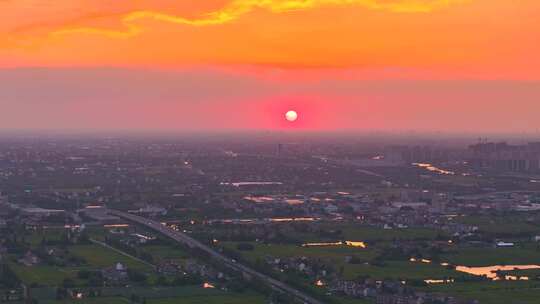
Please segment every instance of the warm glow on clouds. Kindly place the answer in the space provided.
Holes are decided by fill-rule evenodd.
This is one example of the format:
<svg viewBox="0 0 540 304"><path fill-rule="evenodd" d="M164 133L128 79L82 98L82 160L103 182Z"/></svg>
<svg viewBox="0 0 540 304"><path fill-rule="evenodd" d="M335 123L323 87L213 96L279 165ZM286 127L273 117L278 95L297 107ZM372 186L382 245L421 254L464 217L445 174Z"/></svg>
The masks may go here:
<svg viewBox="0 0 540 304"><path fill-rule="evenodd" d="M137 1L73 0L44 1L40 0L0 0L0 10L7 13L0 21L0 67L34 66L138 66L168 68L198 65L253 65L286 68L366 68L373 69L399 68L427 70L442 74L486 78L539 79L540 61L535 54L540 53L540 47L537 41L540 31L536 21L540 19L540 2L533 0L512 1L496 0L209 0L202 1L142 0Z"/></svg>
<svg viewBox="0 0 540 304"><path fill-rule="evenodd" d="M202 17L194 18L189 18L156 11L146 10L134 11L123 15L120 19L124 29L118 30L112 30L96 27L78 27L76 26L58 29L53 32L54 35L60 35L81 33L92 34L98 34L116 38L127 38L141 33L144 30L136 22L143 19L151 19L168 23L195 26L204 26L217 25L227 23L237 19L246 14L258 9L263 9L275 13L283 13L293 11L312 9L323 6L359 6L377 10L387 10L395 12L428 12L434 9L461 2L468 0L233 0L223 8L213 11L205 13Z"/></svg>

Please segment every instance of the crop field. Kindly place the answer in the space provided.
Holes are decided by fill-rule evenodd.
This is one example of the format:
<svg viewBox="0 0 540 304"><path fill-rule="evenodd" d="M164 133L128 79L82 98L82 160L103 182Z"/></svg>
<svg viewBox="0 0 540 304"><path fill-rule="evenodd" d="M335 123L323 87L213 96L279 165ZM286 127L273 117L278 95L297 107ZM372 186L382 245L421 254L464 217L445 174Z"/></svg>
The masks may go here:
<svg viewBox="0 0 540 304"><path fill-rule="evenodd" d="M118 262L120 262L127 266L128 268L132 268L142 270L150 270L149 266L142 263L129 257L116 252L110 249L95 244L93 245L82 245L72 246L69 248L72 253L85 259L90 266L96 268L102 268L109 267L113 265Z"/></svg>
<svg viewBox="0 0 540 304"><path fill-rule="evenodd" d="M361 259L369 260L376 256L376 251L368 248L351 247L343 245L337 246L305 247L289 244L285 245L281 244L264 244L252 243L255 249L251 251L240 251L249 260L254 261L259 258L262 259L266 256L279 257L288 257L303 256L317 258L330 259L336 262L343 261L347 255L353 255ZM236 249L237 242L224 242L223 245L231 249Z"/></svg>
<svg viewBox="0 0 540 304"><path fill-rule="evenodd" d="M536 244L531 243L510 248L460 248L450 254L445 255L443 258L448 262L456 265L475 266L506 265L540 264L540 249L537 248Z"/></svg>
<svg viewBox="0 0 540 304"><path fill-rule="evenodd" d="M450 270L437 264L415 263L404 261L388 261L383 266L367 265L361 264L355 265L349 264L343 265L344 269L344 277L347 279L354 279L359 276L368 276L377 279L385 279L389 278L405 280L410 279L422 280L431 279L442 279L450 277L454 278L457 277L464 276L464 274L454 270Z"/></svg>
<svg viewBox="0 0 540 304"><path fill-rule="evenodd" d="M141 247L144 251L152 255L155 261L166 260L184 260L189 258L189 255L185 252L178 248L170 246L152 245Z"/></svg>
<svg viewBox="0 0 540 304"><path fill-rule="evenodd" d="M460 217L456 218L456 221L466 224L478 226L480 231L504 236L505 235L511 236L528 235L536 233L540 233L540 225L526 221L523 215L518 214L516 215L510 215L502 217L472 216Z"/></svg>
<svg viewBox="0 0 540 304"><path fill-rule="evenodd" d="M263 304L268 302L264 297L256 295L250 294L224 294L226 293L212 296L190 296L179 298L153 299L146 302L149 304L175 304L179 303L186 304Z"/></svg>
<svg viewBox="0 0 540 304"><path fill-rule="evenodd" d="M435 285L430 285L427 289L433 292L445 292L462 298L471 299L478 299L481 303L498 304L537 304L540 297L540 283L530 281L507 281L505 282L474 282L447 284Z"/></svg>
<svg viewBox="0 0 540 304"><path fill-rule="evenodd" d="M61 268L50 266L32 266L30 267L14 263L9 266L13 270L20 280L29 285L34 284L49 286L56 286L61 285L63 280L67 278L75 279L77 274L78 268L69 268L67 267Z"/></svg>
<svg viewBox="0 0 540 304"><path fill-rule="evenodd" d="M108 297L97 297L95 298L90 298L78 300L77 299L76 303L81 304L127 304L131 303L130 299L117 297L116 298ZM43 302L46 304L68 304L73 303L73 300L69 300L68 299L64 300L54 300Z"/></svg>
<svg viewBox="0 0 540 304"><path fill-rule="evenodd" d="M374 227L362 226L354 224L335 224L321 224L320 227L326 229L337 230L341 230L342 236L345 240L356 241L379 241L402 240L411 240L434 239L439 235L443 233L436 230L423 228L390 229L385 229Z"/></svg>

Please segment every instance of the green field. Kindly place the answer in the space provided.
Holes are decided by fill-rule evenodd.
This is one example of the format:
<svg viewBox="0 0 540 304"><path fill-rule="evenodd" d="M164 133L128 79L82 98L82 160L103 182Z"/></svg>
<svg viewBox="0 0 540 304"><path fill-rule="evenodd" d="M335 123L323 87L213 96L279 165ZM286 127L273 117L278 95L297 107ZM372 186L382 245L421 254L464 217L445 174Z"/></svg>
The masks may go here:
<svg viewBox="0 0 540 304"><path fill-rule="evenodd" d="M109 230L101 227L90 227L85 229L86 233L91 239L92 239L104 242L105 240L105 236L107 235L108 231Z"/></svg>
<svg viewBox="0 0 540 304"><path fill-rule="evenodd" d="M41 243L44 239L48 241L56 241L60 240L67 230L63 228L57 228L59 229L54 228L56 229L48 229L41 231L36 231L29 234L25 235L25 241L29 243L32 247L35 247L41 244Z"/></svg>
<svg viewBox="0 0 540 304"><path fill-rule="evenodd" d="M145 303L152 304L176 304L180 303L185 304L259 304L267 303L266 298L257 294L247 293L228 293L220 291L214 292L199 292L199 294L188 294L177 297L163 298L148 298ZM43 302L47 304L65 304L69 303L92 304L123 304L132 303L129 299L129 297L99 297L97 298L90 298L79 300L55 300Z"/></svg>
<svg viewBox="0 0 540 304"><path fill-rule="evenodd" d="M438 235L443 233L436 230L424 228L389 229L384 229L375 227L363 226L355 224L321 224L320 227L324 229L333 230L341 230L343 239L353 241L381 241L402 240L435 239Z"/></svg>
<svg viewBox="0 0 540 304"><path fill-rule="evenodd" d="M82 245L72 246L69 248L72 253L83 258L87 261L88 265L94 268L104 268L112 266L118 262L121 262L129 268L150 271L151 267L138 261L107 248L103 247L99 245L94 244L92 245Z"/></svg>
<svg viewBox="0 0 540 304"><path fill-rule="evenodd" d="M67 278L74 279L77 283L77 271L84 269L100 270L100 269L112 266L116 263L120 262L132 268L144 271L152 271L149 266L131 258L120 254L114 251L98 245L79 245L69 247L70 252L75 255L82 257L86 260L87 265L80 267L59 267L44 265L31 266L29 267L14 262L9 265L19 278L27 284L37 284L47 286L57 286L62 285L62 281Z"/></svg>
<svg viewBox="0 0 540 304"><path fill-rule="evenodd" d="M154 259L154 261L158 262L162 260L184 260L189 258L189 255L185 252L178 248L173 247L169 246L154 245L145 246L141 247L142 250L152 255Z"/></svg>
<svg viewBox="0 0 540 304"><path fill-rule="evenodd" d="M456 218L456 221L462 223L470 225L478 226L480 231L500 235L529 235L531 236L540 232L540 225L526 222L524 216L520 214L515 215L511 215L495 217L496 216L465 216Z"/></svg>
<svg viewBox="0 0 540 304"><path fill-rule="evenodd" d="M506 265L536 264L540 264L540 250L537 249L536 244L531 244L509 248L461 248L450 254L448 254L441 258L446 260L448 262L456 265L475 266Z"/></svg>
<svg viewBox="0 0 540 304"><path fill-rule="evenodd" d="M341 304L372 304L375 302L371 300L359 299L352 299L344 298L340 298L335 300L335 302Z"/></svg>
<svg viewBox="0 0 540 304"><path fill-rule="evenodd" d="M19 278L22 281L29 285L34 284L44 285L49 286L55 286L62 285L62 281L66 278L76 279L78 268L60 268L52 266L35 266L29 267L22 265L13 263L9 266L15 273Z"/></svg>
<svg viewBox="0 0 540 304"><path fill-rule="evenodd" d="M293 245L280 245L274 244L268 245L253 243L255 249L252 251L237 251L252 262L269 255L273 257L288 257L303 256L323 259L329 261L336 269L343 268L343 274L346 279L354 279L360 276L367 276L378 279L392 278L397 279L443 279L443 278L464 276L465 274L449 269L438 264L432 264L404 261L389 261L380 266L361 264L349 264L345 263L345 256L350 256L354 255L362 260L369 261L376 256L377 251L369 248L365 249L353 247L342 246L320 247L304 247ZM236 243L230 242L224 245L231 249L236 249Z"/></svg>
<svg viewBox="0 0 540 304"><path fill-rule="evenodd" d="M459 283L436 285L431 285L426 289L433 292L442 292L466 299L475 299L480 301L480 303L495 304L535 304L539 303L540 295L540 282L528 281L511 282L507 281L505 282L475 282Z"/></svg>
<svg viewBox="0 0 540 304"><path fill-rule="evenodd" d="M75 301L71 300L61 300L63 301L55 300L43 302L46 304L70 304L74 303L83 304L127 304L131 303L131 301L125 298L87 298L89 299L84 299Z"/></svg>
<svg viewBox="0 0 540 304"><path fill-rule="evenodd" d="M368 248L362 248L346 246L309 247L304 247L296 245L271 244L267 245L258 243L251 243L255 246L253 251L239 251L248 259L254 262L257 258L262 259L266 256L279 257L296 257L303 256L317 258L330 259L337 263L343 262L345 257L349 255L353 255L365 260L369 260L376 256L376 251ZM238 243L234 242L223 242L222 245L235 250Z"/></svg>
<svg viewBox="0 0 540 304"><path fill-rule="evenodd" d="M538 304L540 297L540 289L536 289L534 290L504 290L490 291L488 292L479 290L477 291L466 292L457 294L462 298L478 300L482 303L497 304Z"/></svg>
<svg viewBox="0 0 540 304"><path fill-rule="evenodd" d="M385 279L389 278L394 279L403 279L401 280L414 279L422 280L431 279L442 279L450 277L454 278L464 276L464 274L454 270L450 270L437 264L415 263L404 261L391 261L385 263L384 266L365 265L363 264L354 265L348 264L344 265L344 277L347 279L354 279L360 276L368 276L377 279Z"/></svg>
<svg viewBox="0 0 540 304"><path fill-rule="evenodd" d="M528 270L513 270L506 273L509 275L522 276L526 276L532 279L537 278L535 277L540 277L540 269L530 269Z"/></svg>
<svg viewBox="0 0 540 304"><path fill-rule="evenodd" d="M198 296L177 298L159 299L153 299L146 302L149 304L176 304L180 303L185 304L262 304L267 303L266 298L261 296L249 294L220 294L222 295L208 296Z"/></svg>
<svg viewBox="0 0 540 304"><path fill-rule="evenodd" d="M54 300L43 302L46 304L70 304L74 303L83 304L128 304L132 302L126 298L117 298L105 297L101 297L99 298L90 298L73 301L74 300Z"/></svg>

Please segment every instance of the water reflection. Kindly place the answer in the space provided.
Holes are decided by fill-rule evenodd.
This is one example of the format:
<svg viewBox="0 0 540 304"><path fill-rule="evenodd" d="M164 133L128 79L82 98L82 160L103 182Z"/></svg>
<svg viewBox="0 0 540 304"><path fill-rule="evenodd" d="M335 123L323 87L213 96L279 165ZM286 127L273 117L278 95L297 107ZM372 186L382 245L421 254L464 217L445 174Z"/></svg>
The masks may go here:
<svg viewBox="0 0 540 304"><path fill-rule="evenodd" d="M540 269L540 265L494 265L492 266L475 267L461 266L455 266L456 271L469 274L476 276L483 276L493 281L504 280L512 280L516 281L521 280L529 280L529 276L511 275L504 272L523 270ZM423 281L429 284L434 284L453 283L454 279L450 278L448 279L427 279ZM409 262L426 263L432 263L432 261L427 259L414 258L410 258ZM453 266L447 262L443 262L439 264L444 267Z"/></svg>
<svg viewBox="0 0 540 304"><path fill-rule="evenodd" d="M497 273L503 271L525 270L536 269L540 269L540 265L508 265L504 266L500 265L494 265L496 266L474 267L460 266L456 266L456 270L462 272L478 276L485 276L493 281L502 279ZM510 280L528 280L529 278L525 276L519 276L505 275L503 279Z"/></svg>
<svg viewBox="0 0 540 304"><path fill-rule="evenodd" d="M313 221L317 220L316 218L308 217L304 217L300 218L272 218L268 220L271 222L284 222L301 221Z"/></svg>
<svg viewBox="0 0 540 304"><path fill-rule="evenodd" d="M439 168L434 166L434 165L427 163L414 163L411 165L416 166L422 168L423 168L429 171L434 172L441 174L448 175L455 175L455 172L442 169Z"/></svg>
<svg viewBox="0 0 540 304"><path fill-rule="evenodd" d="M367 246L365 242L357 241L340 241L338 242L328 242L310 243L306 243L301 246L306 247L320 247L339 246L343 246L343 245L352 247L367 248Z"/></svg>
<svg viewBox="0 0 540 304"><path fill-rule="evenodd" d="M281 182L253 182L247 181L249 182L221 182L220 185L227 186L233 186L235 187L261 185L259 186L274 185L283 185L283 183Z"/></svg>
<svg viewBox="0 0 540 304"><path fill-rule="evenodd" d="M424 280L425 283L430 284L442 284L453 283L454 281L454 279L427 279L429 280Z"/></svg>
<svg viewBox="0 0 540 304"><path fill-rule="evenodd" d="M274 200L272 197L260 196L245 196L244 198L245 200L249 200L254 202L257 203L274 202Z"/></svg>

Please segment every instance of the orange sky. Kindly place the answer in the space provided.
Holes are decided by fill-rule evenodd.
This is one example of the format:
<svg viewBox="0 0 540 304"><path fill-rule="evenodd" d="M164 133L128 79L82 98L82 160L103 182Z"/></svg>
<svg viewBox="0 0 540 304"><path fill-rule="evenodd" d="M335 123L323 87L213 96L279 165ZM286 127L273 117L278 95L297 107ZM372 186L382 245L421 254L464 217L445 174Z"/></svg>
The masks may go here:
<svg viewBox="0 0 540 304"><path fill-rule="evenodd" d="M421 94L426 99L436 99L438 93L432 89L445 81L469 81L474 86L483 81L507 81L506 100L499 100L495 108L507 113L516 104L532 110L540 110L537 83L540 79L540 1L535 0L204 0L54 0L0 0L0 70L5 69L0 76L7 77L21 69L38 67L63 76L57 69L73 69L78 76L84 74L85 69L108 68L170 71L180 78L200 70L210 82L217 77L236 81L234 90L243 91L242 81L251 81L296 87L288 94L268 92L256 96L257 101L298 97L304 105L308 96L324 104L324 97L342 101L341 108L356 109L355 100L362 98L362 110L366 104L366 92L351 92L341 87L323 93L312 93L324 89L312 84L343 79L357 84L366 81L381 80L380 84L398 79L415 82L415 94ZM381 90L373 99L395 98L393 104L410 108L409 116L425 110L426 104L432 116L437 109L411 97L394 96L390 91ZM372 128L435 128L432 124L411 119L400 124L387 122L373 123ZM7 106L4 118L13 118L9 110L18 108L12 104L18 97L0 94L0 105ZM238 92L227 91L231 104L238 105L245 101L246 96L237 97ZM476 97L463 93L456 105L470 105ZM45 90L53 90L34 83L37 79L20 77L19 81L35 85ZM192 108L192 101L186 99L173 101ZM519 122L519 129L537 127L528 122ZM5 124L0 127L25 127L19 123ZM483 85L481 94L489 94L490 86ZM157 113L143 128L160 119ZM89 82L97 82L98 76L83 79ZM132 80L114 79L119 83L128 83ZM378 105L369 103L375 109L383 109ZM168 113L166 105L161 105L163 112ZM77 84L91 87L92 83ZM167 76L169 81L174 82L174 77ZM144 108L151 107L149 99ZM67 122L57 127L69 126ZM208 100L219 98L206 96ZM523 91L523 82L528 89Z"/></svg>
<svg viewBox="0 0 540 304"><path fill-rule="evenodd" d="M540 44L537 39L540 35L540 2L535 0L341 0L230 0L181 1L163 0L117 1L99 0L2 0L0 4L4 16L0 21L0 66L148 66L171 67L199 64L218 64L267 65L291 68L314 67L364 68L399 67L428 69L440 72L496 78L538 79L540 68Z"/></svg>

